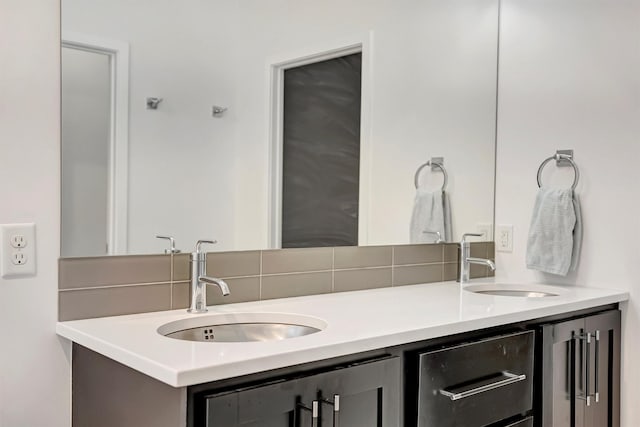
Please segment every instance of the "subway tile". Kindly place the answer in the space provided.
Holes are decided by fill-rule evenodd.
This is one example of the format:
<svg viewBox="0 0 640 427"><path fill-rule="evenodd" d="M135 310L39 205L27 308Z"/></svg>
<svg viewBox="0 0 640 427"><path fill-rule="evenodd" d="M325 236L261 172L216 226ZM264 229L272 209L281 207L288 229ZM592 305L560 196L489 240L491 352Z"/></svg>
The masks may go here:
<svg viewBox="0 0 640 427"><path fill-rule="evenodd" d="M223 296L218 288L214 286L208 286L207 291L207 305L227 304L252 301L256 301L260 299L260 276L253 277L226 279L225 280L229 287L230 293L227 297ZM190 296L190 286L189 282L174 283L173 290L173 309L184 308L188 308Z"/></svg>
<svg viewBox="0 0 640 427"><path fill-rule="evenodd" d="M174 255L173 263L173 281L182 281L189 280L190 276L190 254L185 253L183 254Z"/></svg>
<svg viewBox="0 0 640 427"><path fill-rule="evenodd" d="M470 278L483 278L488 277L489 272L489 268L483 265L473 264L471 264L470 269Z"/></svg>
<svg viewBox="0 0 640 427"><path fill-rule="evenodd" d="M494 260L495 258L495 242L487 242L487 257L490 259Z"/></svg>
<svg viewBox="0 0 640 427"><path fill-rule="evenodd" d="M429 265L397 266L394 266L393 277L393 285L396 286L426 283L438 282L442 281L443 273L443 264L431 264Z"/></svg>
<svg viewBox="0 0 640 427"><path fill-rule="evenodd" d="M439 244L418 244L414 245L404 245L394 246L394 265L418 264L431 263L441 263L443 260L443 245Z"/></svg>
<svg viewBox="0 0 640 427"><path fill-rule="evenodd" d="M458 261L459 244L448 243L444 245L444 262L456 262Z"/></svg>
<svg viewBox="0 0 640 427"><path fill-rule="evenodd" d="M339 292L388 287L392 286L392 267L385 268L376 268L347 270L335 271L334 276L334 291Z"/></svg>
<svg viewBox="0 0 640 427"><path fill-rule="evenodd" d="M228 285L231 293L227 296L223 296L218 288L214 286L209 286L207 290L207 305L226 304L252 301L256 301L260 299L260 277L256 276L254 277L225 279L225 281Z"/></svg>
<svg viewBox="0 0 640 427"><path fill-rule="evenodd" d="M123 286L93 289L59 291L59 317L60 321L139 313L166 310L171 309L171 285L167 284Z"/></svg>
<svg viewBox="0 0 640 427"><path fill-rule="evenodd" d="M485 242L472 242L470 246L470 256L475 257L483 258L487 259L487 243Z"/></svg>
<svg viewBox="0 0 640 427"><path fill-rule="evenodd" d="M116 285L166 282L170 281L170 255L136 255L134 256L114 256L79 258L60 258L59 263L59 289L67 289Z"/></svg>
<svg viewBox="0 0 640 427"><path fill-rule="evenodd" d="M335 247L334 268L336 269L374 267L392 266L392 246L369 246L367 247Z"/></svg>
<svg viewBox="0 0 640 427"><path fill-rule="evenodd" d="M260 251L240 251L236 252L213 252L207 254L207 274L216 277L222 278L244 276L255 276L260 274Z"/></svg>
<svg viewBox="0 0 640 427"><path fill-rule="evenodd" d="M262 274L292 273L298 272L331 270L333 266L333 248L302 248L300 249L267 250L262 252Z"/></svg>
<svg viewBox="0 0 640 427"><path fill-rule="evenodd" d="M184 308L186 309L189 305L189 282L179 282L177 283L173 283L172 290L172 309L177 309Z"/></svg>
<svg viewBox="0 0 640 427"><path fill-rule="evenodd" d="M332 272L318 272L314 273L308 273L279 275L263 276L262 280L261 299L268 299L290 297L326 293L330 293L332 289Z"/></svg>
<svg viewBox="0 0 640 427"><path fill-rule="evenodd" d="M447 263L443 264L443 281L452 281L457 279L458 270L459 264L457 263Z"/></svg>

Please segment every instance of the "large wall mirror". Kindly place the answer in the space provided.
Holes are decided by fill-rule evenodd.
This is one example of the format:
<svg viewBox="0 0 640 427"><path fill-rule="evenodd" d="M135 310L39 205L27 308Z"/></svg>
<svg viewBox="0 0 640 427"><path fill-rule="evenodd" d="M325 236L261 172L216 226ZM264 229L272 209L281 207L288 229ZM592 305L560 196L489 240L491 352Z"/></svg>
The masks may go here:
<svg viewBox="0 0 640 427"><path fill-rule="evenodd" d="M421 191L437 209L445 203L449 229L439 236L444 241L458 241L463 232L492 231L494 202L497 62L499 0L328 0L321 2L306 0L62 0L63 71L62 256L161 253L168 246L155 235L173 235L180 250L190 251L198 238L216 238L218 251L323 245L376 245L437 242L437 234L412 231L416 170L433 158L442 158L447 181L443 200L444 171L437 164L422 168L417 180Z"/></svg>

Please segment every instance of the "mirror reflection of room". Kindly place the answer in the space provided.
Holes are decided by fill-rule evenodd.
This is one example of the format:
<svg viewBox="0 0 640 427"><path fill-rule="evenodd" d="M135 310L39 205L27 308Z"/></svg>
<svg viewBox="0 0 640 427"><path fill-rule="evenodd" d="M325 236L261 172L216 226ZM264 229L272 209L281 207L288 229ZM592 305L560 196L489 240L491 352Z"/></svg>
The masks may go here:
<svg viewBox="0 0 640 427"><path fill-rule="evenodd" d="M174 236L177 248L190 248L200 237L217 239L217 250L240 250L292 247L454 242L465 232L488 230L493 226L498 0L404 1L304 2L285 0L222 2L189 0L178 2L105 0L63 0L63 237L62 256L162 253L167 245L155 235ZM428 193L437 206L439 194L449 201L450 220L438 237L427 225L420 239L412 238L412 218L419 193ZM328 72L310 72L311 66L343 61L352 55L358 58L357 75L339 77L339 66ZM448 174L446 194L441 194L443 175L436 167L422 168L417 189L414 180L417 169L434 157L442 157ZM306 95L296 101L288 99L286 77L296 71L307 79L291 96ZM92 55L104 59L100 74L70 57L88 58ZM96 102L96 107L73 110L73 100L79 96ZM84 86L102 81L101 93L92 93ZM308 125L287 127L298 114ZM103 115L97 125L85 115ZM287 146L290 141L299 143L297 153ZM323 119L326 127L316 127ZM301 220L317 220L311 225Z"/></svg>

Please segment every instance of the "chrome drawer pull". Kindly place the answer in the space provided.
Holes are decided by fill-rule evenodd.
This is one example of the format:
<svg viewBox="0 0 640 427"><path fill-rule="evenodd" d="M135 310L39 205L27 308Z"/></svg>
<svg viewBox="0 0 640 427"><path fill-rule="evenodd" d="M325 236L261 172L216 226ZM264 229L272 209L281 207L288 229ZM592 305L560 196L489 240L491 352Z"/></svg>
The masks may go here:
<svg viewBox="0 0 640 427"><path fill-rule="evenodd" d="M334 399L335 400L331 401L327 399L323 399L322 398L321 403L325 403L332 406L333 408L333 427L339 427L340 423L339 421L340 407L340 395L336 394L334 395Z"/></svg>
<svg viewBox="0 0 640 427"><path fill-rule="evenodd" d="M473 389L468 390L457 393L441 389L439 393L449 398L453 401L458 400L492 390L526 380L526 375L524 374L517 375L505 371L501 373L505 378L499 380L492 383L486 384Z"/></svg>
<svg viewBox="0 0 640 427"><path fill-rule="evenodd" d="M300 422L299 419L299 413L298 415L299 410L304 410L310 412L312 416L312 420L311 425L313 427L319 427L319 402L316 400L312 401L312 405L313 406L309 407L301 403L299 396L296 403L296 409L294 412L294 425L298 426Z"/></svg>

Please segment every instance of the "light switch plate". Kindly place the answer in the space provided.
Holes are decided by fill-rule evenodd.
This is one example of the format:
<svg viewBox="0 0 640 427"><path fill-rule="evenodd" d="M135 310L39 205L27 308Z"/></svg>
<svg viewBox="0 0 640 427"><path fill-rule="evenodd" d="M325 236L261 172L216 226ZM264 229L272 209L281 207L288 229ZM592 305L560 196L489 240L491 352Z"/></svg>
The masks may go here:
<svg viewBox="0 0 640 427"><path fill-rule="evenodd" d="M2 278L13 278L36 275L36 258L35 223L23 223L21 224L6 224L0 225L0 233L1 237L0 246L0 273Z"/></svg>

